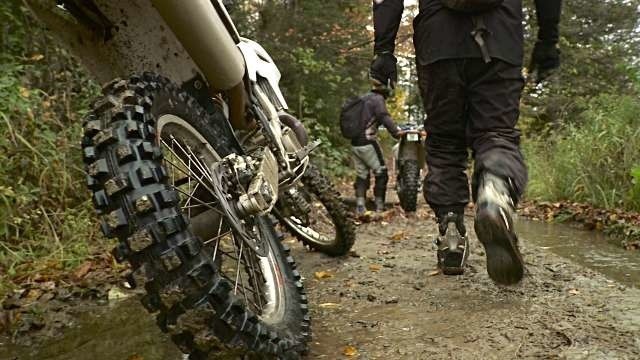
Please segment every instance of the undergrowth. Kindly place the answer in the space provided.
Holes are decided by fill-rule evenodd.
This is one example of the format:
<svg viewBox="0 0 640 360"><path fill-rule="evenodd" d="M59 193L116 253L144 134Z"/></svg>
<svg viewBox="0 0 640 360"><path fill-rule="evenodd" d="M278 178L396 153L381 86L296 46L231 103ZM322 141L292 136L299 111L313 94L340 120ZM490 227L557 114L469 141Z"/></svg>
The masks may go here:
<svg viewBox="0 0 640 360"><path fill-rule="evenodd" d="M0 295L10 289L12 283L47 273L54 269L64 270L72 268L84 260L98 246L96 221L84 182L80 146L82 113L98 90L66 52L52 45L54 41L21 9L10 2L0 4L0 21L11 36L0 39L0 160Z"/></svg>
<svg viewBox="0 0 640 360"><path fill-rule="evenodd" d="M640 212L640 99L628 96L601 95L591 100L586 111L579 115L577 121L549 137L528 139L523 145L530 171L530 180L527 197L550 201L565 200L588 203L606 209L619 207Z"/></svg>

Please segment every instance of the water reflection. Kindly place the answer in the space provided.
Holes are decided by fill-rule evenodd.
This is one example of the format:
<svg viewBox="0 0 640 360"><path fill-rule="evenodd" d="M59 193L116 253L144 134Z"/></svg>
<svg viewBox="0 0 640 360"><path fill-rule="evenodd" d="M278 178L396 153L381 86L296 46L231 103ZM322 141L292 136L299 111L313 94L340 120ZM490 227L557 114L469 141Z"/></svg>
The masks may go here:
<svg viewBox="0 0 640 360"><path fill-rule="evenodd" d="M569 259L577 263L600 272L610 278L626 285L638 287L640 283L640 257L638 252L625 250L600 232L583 230L569 225L527 221L521 219L516 221L515 225L521 240L530 246L534 245L548 250L556 254Z"/></svg>

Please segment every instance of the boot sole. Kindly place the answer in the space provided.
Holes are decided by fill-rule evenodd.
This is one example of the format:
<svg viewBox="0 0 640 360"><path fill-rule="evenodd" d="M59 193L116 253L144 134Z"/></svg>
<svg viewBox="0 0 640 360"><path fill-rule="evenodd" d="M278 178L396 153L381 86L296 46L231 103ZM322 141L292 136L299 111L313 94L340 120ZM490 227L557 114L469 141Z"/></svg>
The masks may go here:
<svg viewBox="0 0 640 360"><path fill-rule="evenodd" d="M512 285L521 281L524 275L524 264L520 253L515 244L515 235L505 227L504 221L500 215L500 210L492 211L486 208L478 211L474 227L479 240L485 248L487 263L487 271L490 277L494 282L505 285Z"/></svg>
<svg viewBox="0 0 640 360"><path fill-rule="evenodd" d="M464 274L464 252L448 252L444 257L443 262L440 267L443 274L446 275L460 275Z"/></svg>

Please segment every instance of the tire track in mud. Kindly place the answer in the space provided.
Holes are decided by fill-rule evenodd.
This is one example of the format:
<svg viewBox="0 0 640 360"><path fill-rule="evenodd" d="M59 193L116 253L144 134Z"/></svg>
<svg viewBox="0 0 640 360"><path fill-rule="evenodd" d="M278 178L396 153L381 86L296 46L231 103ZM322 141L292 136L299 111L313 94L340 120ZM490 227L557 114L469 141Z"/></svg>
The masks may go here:
<svg viewBox="0 0 640 360"><path fill-rule="evenodd" d="M313 339L309 358L409 359L554 359L640 359L640 291L620 285L595 272L577 265L526 242L522 245L528 273L522 284L514 287L499 287L493 284L486 273L482 247L471 230L471 253L465 275L452 277L435 274L436 261L431 242L437 231L434 220L421 210L412 218L406 218L394 208L384 221L360 225L354 250L358 257L330 258L319 253L310 252L298 245L292 246L309 294L312 313ZM472 218L467 218L467 226L472 230Z"/></svg>

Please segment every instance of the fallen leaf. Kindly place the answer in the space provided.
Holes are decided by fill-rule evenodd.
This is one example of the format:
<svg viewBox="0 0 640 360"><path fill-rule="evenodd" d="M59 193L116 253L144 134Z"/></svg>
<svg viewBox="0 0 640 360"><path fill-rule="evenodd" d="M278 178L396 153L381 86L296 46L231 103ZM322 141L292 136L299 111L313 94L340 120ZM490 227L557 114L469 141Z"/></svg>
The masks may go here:
<svg viewBox="0 0 640 360"><path fill-rule="evenodd" d="M427 274L429 277L438 275L440 274L440 270L434 270L432 271Z"/></svg>
<svg viewBox="0 0 640 360"><path fill-rule="evenodd" d="M327 271L319 271L314 273L315 278L319 280L331 278L333 277L333 274L331 272Z"/></svg>
<svg viewBox="0 0 640 360"><path fill-rule="evenodd" d="M85 277L91 269L92 265L92 263L88 261L84 263L74 271L73 275L74 277L75 278L79 280Z"/></svg>
<svg viewBox="0 0 640 360"><path fill-rule="evenodd" d="M406 239L406 233L403 231L399 231L390 237L390 239L396 241L400 241Z"/></svg>
<svg viewBox="0 0 640 360"><path fill-rule="evenodd" d="M567 292L570 292L568 293L572 295L576 295L580 294L580 291L576 289L571 289Z"/></svg>
<svg viewBox="0 0 640 360"><path fill-rule="evenodd" d="M373 272L377 272L381 270L382 266L378 264L371 264L369 267L369 269Z"/></svg>
<svg viewBox="0 0 640 360"><path fill-rule="evenodd" d="M25 296L24 294L23 297L26 301L34 301L38 299L42 296L43 293L44 292L38 289L32 288L33 289L29 289Z"/></svg>
<svg viewBox="0 0 640 360"><path fill-rule="evenodd" d="M109 290L109 291L107 296L109 301L113 300L117 300L124 299L130 296L130 294L127 294L122 291L118 288L114 287Z"/></svg>
<svg viewBox="0 0 640 360"><path fill-rule="evenodd" d="M55 289L56 287L56 283L53 281L46 281L40 284L40 288L46 291L50 291Z"/></svg>
<svg viewBox="0 0 640 360"><path fill-rule="evenodd" d="M32 55L29 59L29 60L34 61L39 61L43 59L44 59L44 55L42 54L36 54Z"/></svg>
<svg viewBox="0 0 640 360"><path fill-rule="evenodd" d="M336 303L323 303L319 305L319 307L324 308L336 308L340 307L340 304Z"/></svg>
<svg viewBox="0 0 640 360"><path fill-rule="evenodd" d="M30 95L30 90L24 87L20 87L19 90L20 95L24 98L28 98Z"/></svg>
<svg viewBox="0 0 640 360"><path fill-rule="evenodd" d="M358 349L352 346L347 346L343 348L343 353L345 356L352 357L358 355Z"/></svg>

